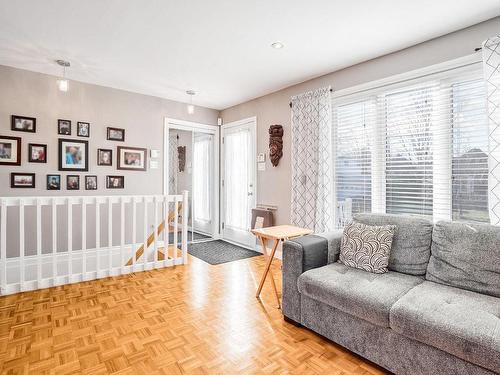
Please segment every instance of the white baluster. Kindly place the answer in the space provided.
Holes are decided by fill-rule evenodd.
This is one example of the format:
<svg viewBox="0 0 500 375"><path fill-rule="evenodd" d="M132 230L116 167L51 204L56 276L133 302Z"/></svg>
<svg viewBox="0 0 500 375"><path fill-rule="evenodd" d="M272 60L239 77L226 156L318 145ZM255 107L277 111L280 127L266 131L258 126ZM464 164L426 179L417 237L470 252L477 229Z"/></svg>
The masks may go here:
<svg viewBox="0 0 500 375"><path fill-rule="evenodd" d="M120 273L124 274L123 273L125 264L124 253L124 249L125 227L125 218L124 203L124 199L122 196L120 199L120 260Z"/></svg>
<svg viewBox="0 0 500 375"><path fill-rule="evenodd" d="M188 191L184 189L183 194L183 212L182 219L183 217L182 228L182 233L183 231L182 240L182 252L183 264L187 264L188 260L187 255L187 238L188 230L187 225L188 225L187 221L188 213Z"/></svg>
<svg viewBox="0 0 500 375"><path fill-rule="evenodd" d="M82 214L81 218L82 222L82 280L86 280L87 270L87 253L86 232L86 226L87 228L86 220L87 212L86 214L87 206L85 198L82 198Z"/></svg>
<svg viewBox="0 0 500 375"><path fill-rule="evenodd" d="M95 211L95 225L96 225L95 229L96 243L95 248L96 248L95 252L96 256L96 278L99 278L100 264L100 232L100 206L99 199L97 196L95 199L96 208Z"/></svg>
<svg viewBox="0 0 500 375"><path fill-rule="evenodd" d="M40 201L37 197L36 202L36 244L37 266L37 284L38 288L41 288L42 276L42 253L41 249L42 245L42 236L41 205Z"/></svg>
<svg viewBox="0 0 500 375"><path fill-rule="evenodd" d="M20 290L22 291L24 290L25 276L25 232L24 234L25 228L25 223L24 216L25 208L23 199L20 199L19 204L19 233L20 237L19 240L20 262Z"/></svg>
<svg viewBox="0 0 500 375"><path fill-rule="evenodd" d="M148 245L147 247L148 230L147 223L148 225L147 210L147 198L148 197L144 196L144 213L143 211L144 216L143 220L144 232L144 239L143 256L143 260L144 266L147 262L147 253Z"/></svg>
<svg viewBox="0 0 500 375"><path fill-rule="evenodd" d="M137 212L137 204L135 195L132 199L132 249L132 269L133 271L135 265L136 259L135 253L137 246L137 232L136 234L137 229L136 226L137 222L136 218Z"/></svg>
<svg viewBox="0 0 500 375"><path fill-rule="evenodd" d="M6 293L7 283L7 264L6 245L7 227L6 223L7 219L7 206L5 200L1 198L0 207L1 211L0 212L0 249L1 265L0 290L0 294Z"/></svg>
<svg viewBox="0 0 500 375"><path fill-rule="evenodd" d="M113 247L112 240L112 219L113 215L112 210L112 204L111 197L108 197L108 250L108 275L112 274L113 265L112 264L112 245Z"/></svg>
<svg viewBox="0 0 500 375"><path fill-rule="evenodd" d="M157 234L158 213L158 204L156 195L153 199L154 209L154 213L153 232L153 236L154 240L153 244L154 254L154 266L156 269L156 264L158 261L158 254L157 239L158 241Z"/></svg>
<svg viewBox="0 0 500 375"><path fill-rule="evenodd" d="M72 234L72 202L71 198L67 198L67 209L68 237L68 257L69 259L68 264L69 282L71 283L72 278L73 274L73 250L72 241L73 243Z"/></svg>
<svg viewBox="0 0 500 375"><path fill-rule="evenodd" d="M178 205L179 201L176 195L174 198L174 226L173 245L174 243L173 252L173 259L174 265L176 261L178 256L178 220L179 214ZM183 221L184 223L184 219L183 217Z"/></svg>
<svg viewBox="0 0 500 375"><path fill-rule="evenodd" d="M51 202L52 214L52 273L53 285L55 285L57 280L57 224L57 205L56 198L52 198Z"/></svg>

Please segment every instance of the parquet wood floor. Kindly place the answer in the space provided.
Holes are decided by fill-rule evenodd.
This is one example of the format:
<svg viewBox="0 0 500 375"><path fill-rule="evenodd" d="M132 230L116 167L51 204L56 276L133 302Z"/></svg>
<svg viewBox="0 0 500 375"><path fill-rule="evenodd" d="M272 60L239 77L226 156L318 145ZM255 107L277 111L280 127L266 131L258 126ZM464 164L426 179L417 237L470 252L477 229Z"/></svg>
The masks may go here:
<svg viewBox="0 0 500 375"><path fill-rule="evenodd" d="M383 374L382 370L308 330L284 322L280 310L275 309L275 301L269 280L265 283L261 303L254 296L264 264L264 257L259 257L213 266L191 257L188 265L133 274L0 297L0 373L5 374L276 374L362 374L366 375ZM273 271L281 291L279 262L274 262Z"/></svg>

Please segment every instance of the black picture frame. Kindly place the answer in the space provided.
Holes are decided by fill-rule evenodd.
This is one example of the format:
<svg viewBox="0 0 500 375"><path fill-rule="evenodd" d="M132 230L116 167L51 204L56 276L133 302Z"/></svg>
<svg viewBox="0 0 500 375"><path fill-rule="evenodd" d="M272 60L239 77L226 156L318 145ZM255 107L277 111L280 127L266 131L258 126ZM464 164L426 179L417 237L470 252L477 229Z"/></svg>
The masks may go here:
<svg viewBox="0 0 500 375"><path fill-rule="evenodd" d="M11 188L35 188L36 183L35 182L35 173L22 173L12 172L11 175ZM20 177L21 176L26 176L30 178L31 178L31 183L28 185L21 185L18 183L16 183L16 177Z"/></svg>
<svg viewBox="0 0 500 375"><path fill-rule="evenodd" d="M23 116L17 115L11 115L11 130L25 132L36 133L36 118L32 117ZM25 129L19 128L17 122L19 121L23 121L23 120L31 123L31 129ZM23 126L25 125L24 123Z"/></svg>
<svg viewBox="0 0 500 375"><path fill-rule="evenodd" d="M28 146L28 161L32 163L47 163L47 145L45 144L41 144L29 143ZM43 150L44 156L42 160L40 159L34 159L33 156L33 148L35 147L39 147L43 148Z"/></svg>
<svg viewBox="0 0 500 375"><path fill-rule="evenodd" d="M115 141L119 141L121 142L125 141L125 129L121 128L107 127L107 140ZM116 132L117 132L121 135L118 137L117 137L114 135L112 135Z"/></svg>
<svg viewBox="0 0 500 375"><path fill-rule="evenodd" d="M66 135L71 136L72 132L72 128L71 121L72 120L58 119L58 134L61 135Z"/></svg>
<svg viewBox="0 0 500 375"><path fill-rule="evenodd" d="M145 148L118 146L117 149L117 169L120 170L143 171L147 171L147 158L148 150ZM128 154L132 154L131 157L135 156L133 154L141 154L142 163L137 166L133 164L127 164L127 151L129 151ZM126 156L122 159L122 152Z"/></svg>
<svg viewBox="0 0 500 375"><path fill-rule="evenodd" d="M46 177L46 189L49 190L61 190L61 175L59 174L48 174ZM55 178L57 181L57 183L53 183L51 180Z"/></svg>
<svg viewBox="0 0 500 375"><path fill-rule="evenodd" d="M70 171L87 172L89 167L89 146L88 141L73 139L59 138L58 151L58 171ZM67 163L67 158L63 149L66 143L71 144L76 148L75 144L80 144L85 146L83 154L79 155L79 156L84 158L83 167L67 167L73 164ZM73 158L72 161L73 161L78 158Z"/></svg>
<svg viewBox="0 0 500 375"><path fill-rule="evenodd" d="M86 175L85 178L85 190L97 190L98 188L98 182L97 175ZM93 184L88 182L92 180L94 180L95 183Z"/></svg>
<svg viewBox="0 0 500 375"><path fill-rule="evenodd" d="M66 190L80 190L80 176L78 175L67 175L66 178ZM73 184L72 179L75 179L76 183L76 185Z"/></svg>
<svg viewBox="0 0 500 375"><path fill-rule="evenodd" d="M0 135L0 143L2 146L0 149L0 165L21 166L21 138L19 137L6 136ZM13 156L12 153L8 154L7 155L4 144L11 144L16 143L16 151ZM14 159L11 161L4 161L8 158L9 159ZM15 159L11 158L15 155ZM3 139L7 142L2 142Z"/></svg>
<svg viewBox="0 0 500 375"><path fill-rule="evenodd" d="M102 166L112 166L113 154L113 150L111 149L98 149L97 152L97 165ZM109 154L109 162L106 162L108 163L102 161L101 153L104 153Z"/></svg>
<svg viewBox="0 0 500 375"><path fill-rule="evenodd" d="M77 136L89 138L90 136L90 123L86 122L77 122ZM83 130L86 126L87 131L86 134Z"/></svg>
<svg viewBox="0 0 500 375"><path fill-rule="evenodd" d="M115 176L117 175L112 176L108 175L107 177L106 175L106 188L109 189L124 189L124 176ZM121 182L117 185L114 183L115 179L116 179Z"/></svg>

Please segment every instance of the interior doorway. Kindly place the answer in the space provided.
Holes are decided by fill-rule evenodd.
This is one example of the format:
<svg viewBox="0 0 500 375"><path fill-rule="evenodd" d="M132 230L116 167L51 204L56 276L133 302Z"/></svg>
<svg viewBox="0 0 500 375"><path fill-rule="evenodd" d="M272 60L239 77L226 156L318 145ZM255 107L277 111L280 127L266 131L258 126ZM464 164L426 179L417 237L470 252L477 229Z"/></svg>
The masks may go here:
<svg viewBox="0 0 500 375"><path fill-rule="evenodd" d="M208 240L219 237L219 146L219 128L215 126L166 118L165 122L164 163L165 167L164 176L164 194L180 194L186 189L189 193L189 207L187 220L189 229L188 238L189 242L195 242Z"/></svg>

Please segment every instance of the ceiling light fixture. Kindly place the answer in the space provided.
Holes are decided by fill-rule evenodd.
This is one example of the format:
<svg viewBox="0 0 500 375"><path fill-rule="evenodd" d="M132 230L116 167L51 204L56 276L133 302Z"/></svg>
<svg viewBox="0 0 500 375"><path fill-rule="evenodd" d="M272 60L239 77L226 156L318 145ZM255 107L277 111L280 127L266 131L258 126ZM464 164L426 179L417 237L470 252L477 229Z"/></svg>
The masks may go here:
<svg viewBox="0 0 500 375"><path fill-rule="evenodd" d="M284 44L281 42L277 41L271 44L272 49L273 48L276 49L280 49L284 48Z"/></svg>
<svg viewBox="0 0 500 375"><path fill-rule="evenodd" d="M195 110L193 103L193 96L196 95L196 92L192 90L188 90L187 89L186 94L190 96L190 104L187 105L187 110L188 114L192 115L194 112L194 108Z"/></svg>
<svg viewBox="0 0 500 375"><path fill-rule="evenodd" d="M62 78L57 80L57 84L60 91L65 92L67 92L69 88L69 82L66 78L66 68L70 67L70 62L63 60L56 60L56 63L62 67L63 67L63 73Z"/></svg>

